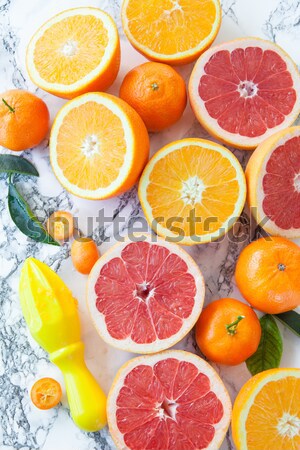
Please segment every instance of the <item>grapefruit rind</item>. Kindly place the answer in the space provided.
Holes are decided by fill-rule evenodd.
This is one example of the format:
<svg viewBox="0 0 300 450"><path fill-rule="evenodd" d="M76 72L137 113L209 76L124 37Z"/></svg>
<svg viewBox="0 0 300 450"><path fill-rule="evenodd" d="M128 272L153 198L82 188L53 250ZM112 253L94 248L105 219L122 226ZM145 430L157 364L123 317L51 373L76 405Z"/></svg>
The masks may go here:
<svg viewBox="0 0 300 450"><path fill-rule="evenodd" d="M238 160L232 152L219 144L207 140L196 138L188 138L168 144L161 149L150 159L143 172L139 182L138 194L143 211L150 226L160 236L167 240L172 239L176 242L179 236L157 222L153 216L151 207L147 199L147 188L150 182L150 175L157 161L163 158L168 154L184 146L193 145L214 150L220 153L223 157L227 157L236 171L237 178L239 185L239 198L236 204L234 212L222 225L219 229L213 233L201 236L201 242L195 238L199 236L187 236L180 240L177 244L190 246L199 244L203 244L217 240L224 235L231 229L238 218L241 214L245 204L246 198L246 182L243 170Z"/></svg>
<svg viewBox="0 0 300 450"><path fill-rule="evenodd" d="M146 242L152 242L156 245L162 245L173 253L182 258L187 265L189 270L188 272L194 276L196 287L195 302L191 313L189 317L183 320L183 325L177 333L168 338L161 340L157 338L156 342L139 344L133 341L130 337L120 340L113 338L109 333L106 326L104 315L100 313L96 306L96 302L97 296L94 289L97 280L102 267L113 258L120 256L121 252L131 242L128 238L122 243L117 243L103 255L99 259L94 266L89 276L87 286L87 305L93 323L98 333L103 340L110 345L116 348L134 353L140 353L147 354L156 353L166 349L174 345L184 337L193 327L198 319L203 307L205 290L205 283L201 272L198 266L189 254L184 250L175 244L166 242L159 238L155 237L155 242L151 241L150 235L143 234L147 237Z"/></svg>
<svg viewBox="0 0 300 450"><path fill-rule="evenodd" d="M216 18L211 31L208 36L195 47L185 51L169 55L156 52L141 43L134 37L130 31L126 11L128 4L131 0L124 0L122 6L122 13L121 13L123 29L127 37L134 48L143 55L150 60L173 65L183 65L192 62L212 44L217 35L221 25L222 15L220 0L212 0L216 10Z"/></svg>
<svg viewBox="0 0 300 450"><path fill-rule="evenodd" d="M50 146L50 160L54 173L59 181L66 190L79 197L92 200L96 200L105 199L121 193L132 187L137 180L148 158L149 149L145 152L144 158L140 158L142 151L142 146L149 146L149 138L145 126L140 117L127 103L120 99L109 94L102 93L86 93L67 102L60 110L55 119L51 130L49 148ZM95 102L106 107L119 118L123 125L124 137L126 144L126 151L123 164L116 179L106 188L101 188L94 190L82 189L69 181L65 176L62 170L57 163L57 155L56 146L61 125L68 114L73 109L88 102ZM131 121L133 117L140 130L133 130ZM141 134L136 138L137 131ZM139 157L139 161L137 161L138 152L140 153Z"/></svg>
<svg viewBox="0 0 300 450"><path fill-rule="evenodd" d="M278 131L283 129L292 125L297 118L300 112L300 75L297 66L288 54L280 47L276 44L256 37L250 37L248 38L241 38L217 45L212 47L202 54L195 65L190 78L188 90L192 108L200 124L214 137L222 142L237 148L248 150L254 150L262 141ZM243 136L239 134L230 133L219 126L218 122L210 116L205 107L204 102L200 97L198 91L199 83L201 76L205 74L204 67L211 57L217 52L223 50L227 50L232 51L238 48L246 48L250 46L260 47L264 50L272 50L280 55L287 65L287 69L291 74L294 83L294 87L297 97L292 112L286 116L284 122L273 128L269 128L262 136L254 137Z"/></svg>
<svg viewBox="0 0 300 450"><path fill-rule="evenodd" d="M58 96L65 98L72 98L93 89L86 89L91 84L95 84L94 90L103 90L107 89L117 76L120 64L120 46L118 30L112 18L105 12L98 8L90 7L79 7L65 10L57 14L44 23L36 32L31 39L28 46L26 56L26 64L29 75L33 82L41 88ZM108 33L108 43L103 57L99 65L93 70L81 79L74 83L68 85L59 83L51 83L42 78L36 68L34 62L34 55L36 43L50 27L62 20L77 15L81 15L86 16L91 15L101 20ZM114 60L116 63L113 71L112 68L109 75L107 71ZM105 81L98 80L104 73ZM99 89L95 88L97 84Z"/></svg>
<svg viewBox="0 0 300 450"><path fill-rule="evenodd" d="M271 235L289 238L300 238L300 229L292 228L285 230L279 227L270 219L264 224L264 219L266 216L263 210L263 201L264 197L263 184L263 179L266 172L266 167L269 160L270 156L275 149L284 144L293 137L300 136L300 126L294 126L278 132L262 142L252 154L248 162L245 173L246 174L247 190L247 202L251 210L251 212L257 223L261 225L266 232Z"/></svg>
<svg viewBox="0 0 300 450"><path fill-rule="evenodd" d="M239 392L234 404L232 414L232 432L233 440L238 450L248 450L247 440L246 425L247 418L251 407L254 403L256 397L264 386L269 383L283 379L287 377L291 377L300 378L300 369L294 368L277 368L275 369L270 369L262 372L256 375L246 382L246 383ZM268 405L265 406L267 410ZM278 399L279 403L280 399Z"/></svg>
<svg viewBox="0 0 300 450"><path fill-rule="evenodd" d="M168 358L174 358L180 361L188 362L193 364L203 373L210 378L210 391L214 392L223 405L224 413L221 421L214 425L216 433L213 439L208 446L204 450L215 450L219 449L224 439L230 423L232 408L230 397L222 381L215 370L205 360L194 354L185 351L177 350L168 350L154 355L140 356L132 359L124 364L119 370L115 377L109 392L107 402L107 414L109 430L118 449L123 449L128 448L124 442L123 435L119 430L116 421L116 403L118 395L126 377L130 371L140 364L153 366L158 362Z"/></svg>

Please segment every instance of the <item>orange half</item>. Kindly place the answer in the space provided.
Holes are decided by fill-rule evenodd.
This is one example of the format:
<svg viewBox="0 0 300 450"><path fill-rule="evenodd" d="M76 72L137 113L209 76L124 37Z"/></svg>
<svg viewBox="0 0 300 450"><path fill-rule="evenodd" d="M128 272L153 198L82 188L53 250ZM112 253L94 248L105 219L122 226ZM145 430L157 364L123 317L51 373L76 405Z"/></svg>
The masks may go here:
<svg viewBox="0 0 300 450"><path fill-rule="evenodd" d="M52 167L57 178L66 189L77 196L89 199L104 199L123 192L132 187L137 180L148 158L149 148L149 137L145 126L139 115L126 103L120 99L111 95L102 93L88 93L70 101L59 111L52 128L50 139L50 155Z"/></svg>
<svg viewBox="0 0 300 450"><path fill-rule="evenodd" d="M124 0L122 6L122 22L124 31L131 44L141 53L149 59L172 64L185 64L195 60L203 51L209 47L217 35L221 22L221 8L219 0L207 0L203 1L195 0Z"/></svg>
<svg viewBox="0 0 300 450"><path fill-rule="evenodd" d="M249 380L243 387L238 395L233 408L232 425L233 437L237 450L299 450L300 446L300 369L271 369L258 374Z"/></svg>
<svg viewBox="0 0 300 450"><path fill-rule="evenodd" d="M84 7L66 10L56 15L42 25L32 38L28 46L26 61L28 73L33 82L43 89L55 95L65 98L71 98L89 91L102 91L107 89L113 82L117 76L120 64L120 45L117 27L109 15L98 8Z"/></svg>
<svg viewBox="0 0 300 450"><path fill-rule="evenodd" d="M236 157L230 151L218 144L206 140L194 138L177 141L164 147L157 153L153 157L145 168L139 183L139 197L146 217L151 227L160 235L174 242L187 245L209 242L219 238L231 228L241 213L245 202L246 188L244 172Z"/></svg>

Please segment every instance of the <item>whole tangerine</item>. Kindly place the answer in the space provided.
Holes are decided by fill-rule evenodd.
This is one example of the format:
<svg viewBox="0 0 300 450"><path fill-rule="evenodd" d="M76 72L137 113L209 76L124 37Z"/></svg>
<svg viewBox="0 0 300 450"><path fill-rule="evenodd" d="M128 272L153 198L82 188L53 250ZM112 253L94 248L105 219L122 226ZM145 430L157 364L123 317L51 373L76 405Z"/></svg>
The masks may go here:
<svg viewBox="0 0 300 450"><path fill-rule="evenodd" d="M96 244L92 239L86 237L82 237L73 241L71 248L71 256L73 264L75 268L79 273L84 274L89 274L94 265L100 256L99 251Z"/></svg>

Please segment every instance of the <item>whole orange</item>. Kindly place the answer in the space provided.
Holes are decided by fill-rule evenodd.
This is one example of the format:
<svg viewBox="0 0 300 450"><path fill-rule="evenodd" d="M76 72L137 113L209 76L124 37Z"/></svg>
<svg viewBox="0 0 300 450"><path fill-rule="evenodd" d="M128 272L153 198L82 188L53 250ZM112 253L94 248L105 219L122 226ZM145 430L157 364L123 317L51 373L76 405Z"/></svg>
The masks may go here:
<svg viewBox="0 0 300 450"><path fill-rule="evenodd" d="M209 304L202 312L196 325L196 341L202 353L210 360L217 363L228 365L236 365L242 363L253 354L257 350L261 336L261 328L259 320L254 311L247 305L233 298L223 298Z"/></svg>
<svg viewBox="0 0 300 450"><path fill-rule="evenodd" d="M48 131L50 118L48 109L44 101L35 95L24 90L14 89L0 94L0 145L14 151L20 151L37 146L45 137Z"/></svg>
<svg viewBox="0 0 300 450"><path fill-rule="evenodd" d="M167 64L152 62L147 62L131 70L125 77L120 88L120 97L132 106L140 115L149 131L158 132L172 125L180 119L186 106L187 98L185 82L179 73Z"/></svg>
<svg viewBox="0 0 300 450"><path fill-rule="evenodd" d="M77 271L83 274L89 274L94 265L100 256L99 251L96 244L92 239L86 237L82 237L73 241L71 248L71 255L72 261L74 266Z"/></svg>
<svg viewBox="0 0 300 450"><path fill-rule="evenodd" d="M300 249L298 245L284 238L278 237L270 237L266 238L262 238L248 245L241 253L238 259L236 267L235 276L237 285L244 298L254 307L266 313L272 314L276 314L288 311L293 309L300 305Z"/></svg>

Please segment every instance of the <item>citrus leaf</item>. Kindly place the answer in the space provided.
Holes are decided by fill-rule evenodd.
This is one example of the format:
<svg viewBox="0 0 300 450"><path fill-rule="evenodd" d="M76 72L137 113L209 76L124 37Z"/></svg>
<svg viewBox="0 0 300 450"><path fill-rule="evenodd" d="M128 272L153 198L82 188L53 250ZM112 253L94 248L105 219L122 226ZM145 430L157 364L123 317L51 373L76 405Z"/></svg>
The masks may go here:
<svg viewBox="0 0 300 450"><path fill-rule="evenodd" d="M38 172L34 165L28 160L18 156L6 154L0 154L0 172L10 173L8 174L16 173L33 176L39 176Z"/></svg>
<svg viewBox="0 0 300 450"><path fill-rule="evenodd" d="M271 315L268 314L263 316L260 320L261 327L262 331L261 339L257 350L251 357L246 360L246 364L248 369L252 375L254 375L268 369L275 368L279 367L282 355L283 350L283 346L282 339L280 332L275 320Z"/></svg>
<svg viewBox="0 0 300 450"><path fill-rule="evenodd" d="M36 241L58 246L61 245L51 237L37 218L33 213L27 203L12 183L9 183L8 204L9 209L11 217L14 222L20 231L27 236Z"/></svg>
<svg viewBox="0 0 300 450"><path fill-rule="evenodd" d="M275 315L275 317L279 320L293 332L300 337L300 314L299 314L295 311L289 311L287 312Z"/></svg>

